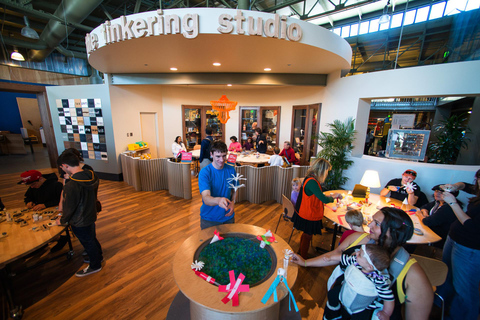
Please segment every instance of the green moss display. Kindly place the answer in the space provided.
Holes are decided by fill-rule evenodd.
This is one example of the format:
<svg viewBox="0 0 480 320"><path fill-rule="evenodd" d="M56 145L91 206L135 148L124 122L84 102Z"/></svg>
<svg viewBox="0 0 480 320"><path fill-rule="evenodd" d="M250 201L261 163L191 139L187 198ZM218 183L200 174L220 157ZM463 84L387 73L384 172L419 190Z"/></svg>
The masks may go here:
<svg viewBox="0 0 480 320"><path fill-rule="evenodd" d="M237 237L230 237L206 246L201 252L198 260L204 262L205 266L201 271L214 278L219 283L223 285L230 283L228 271L234 270L236 279L240 273L245 274L245 279L243 283L252 285L264 279L270 271L272 266L272 260L267 250L259 247L259 243L251 240Z"/></svg>

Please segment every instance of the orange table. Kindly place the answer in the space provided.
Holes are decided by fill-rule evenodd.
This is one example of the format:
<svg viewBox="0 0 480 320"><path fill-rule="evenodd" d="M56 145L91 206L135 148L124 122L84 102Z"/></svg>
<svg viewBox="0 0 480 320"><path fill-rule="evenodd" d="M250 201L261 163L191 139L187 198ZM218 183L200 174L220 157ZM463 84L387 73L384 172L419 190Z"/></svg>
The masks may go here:
<svg viewBox="0 0 480 320"><path fill-rule="evenodd" d="M439 236L419 220L416 214L409 215L413 222L415 228L420 229L423 233L423 235L414 234L408 243L415 244L429 244L437 242L441 240L441 237ZM388 198L375 194L370 193L369 200L370 206L357 207L363 212L366 221L372 218L370 217L377 212L379 207L391 206L393 204L398 207L402 207L402 202L392 198L387 202ZM346 206L340 207L335 211L333 210L334 204L325 204L324 211L324 216L335 224L334 233L331 250L333 250L335 246L337 227L343 227L347 229L351 229L345 220L345 215L347 210ZM339 193L343 194L344 198L348 195L348 190L332 190L324 193L328 196L332 193ZM411 209L419 209L415 207L407 205L405 209L407 211ZM365 199L354 198L353 201L357 202ZM370 232L368 226L364 226L366 232Z"/></svg>

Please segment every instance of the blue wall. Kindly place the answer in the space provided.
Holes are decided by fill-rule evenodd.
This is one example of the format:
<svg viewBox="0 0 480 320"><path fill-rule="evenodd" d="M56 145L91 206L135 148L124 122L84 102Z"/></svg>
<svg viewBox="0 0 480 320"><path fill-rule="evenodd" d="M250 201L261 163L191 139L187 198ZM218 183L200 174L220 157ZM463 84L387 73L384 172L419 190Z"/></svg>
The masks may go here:
<svg viewBox="0 0 480 320"><path fill-rule="evenodd" d="M4 92L0 91L0 131L9 131L13 133L20 134L20 128L23 127L19 110L18 105L16 99L17 97L24 98L31 98L36 99L36 94L16 93L8 92Z"/></svg>

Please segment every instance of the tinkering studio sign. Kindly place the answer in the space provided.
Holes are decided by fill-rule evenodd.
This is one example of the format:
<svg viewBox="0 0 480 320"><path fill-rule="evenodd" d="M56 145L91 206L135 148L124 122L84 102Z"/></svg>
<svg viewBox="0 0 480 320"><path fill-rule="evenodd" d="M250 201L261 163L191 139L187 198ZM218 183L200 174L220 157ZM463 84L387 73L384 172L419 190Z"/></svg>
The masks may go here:
<svg viewBox="0 0 480 320"><path fill-rule="evenodd" d="M201 23L200 22L202 15L195 13L187 13L182 16L172 13L180 10L161 10L153 11L127 16L123 16L112 21L107 21L86 35L86 45L88 54L104 46L121 41L145 37L160 36L176 34L181 34L188 39L193 39L199 36ZM222 13L218 15L218 26L215 31L221 34L230 34L235 33L239 35L254 36L260 36L268 38L274 38L298 42L302 37L302 30L299 24L295 23L287 24L287 17L283 15L273 14L254 15L249 11L236 10L236 14L232 15L227 13ZM215 12L232 12L235 10L217 10ZM249 16L244 16L244 12L249 14ZM264 19L266 16L271 18ZM198 11L204 13L207 11Z"/></svg>

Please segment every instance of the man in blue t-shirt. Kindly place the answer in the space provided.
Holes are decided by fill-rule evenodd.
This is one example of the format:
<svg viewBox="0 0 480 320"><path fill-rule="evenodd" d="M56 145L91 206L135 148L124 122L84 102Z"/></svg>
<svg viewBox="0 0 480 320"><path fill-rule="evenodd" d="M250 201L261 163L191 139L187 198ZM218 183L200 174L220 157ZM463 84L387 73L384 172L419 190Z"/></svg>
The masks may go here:
<svg viewBox="0 0 480 320"><path fill-rule="evenodd" d="M234 177L236 172L233 166L225 165L228 149L224 142L218 141L213 143L211 150L211 155L214 161L201 170L198 178L199 190L202 196L202 205L200 210L201 222L201 229L223 224L235 223L234 214L234 204L235 194L234 189L230 188L227 179Z"/></svg>

